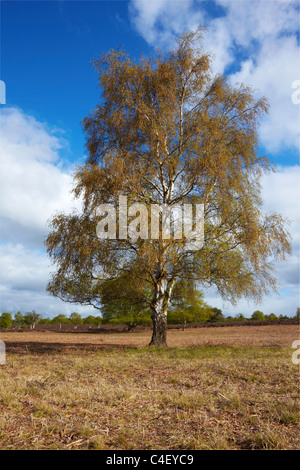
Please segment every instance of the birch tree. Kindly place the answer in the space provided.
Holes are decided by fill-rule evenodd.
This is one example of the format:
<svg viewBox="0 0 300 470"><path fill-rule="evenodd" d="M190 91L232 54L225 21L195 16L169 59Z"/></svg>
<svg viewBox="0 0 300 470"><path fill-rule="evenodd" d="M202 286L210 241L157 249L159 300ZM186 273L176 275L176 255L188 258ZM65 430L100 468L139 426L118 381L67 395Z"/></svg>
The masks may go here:
<svg viewBox="0 0 300 470"><path fill-rule="evenodd" d="M274 260L285 258L291 251L290 239L284 218L278 213L265 214L260 193L260 179L263 173L274 170L268 158L258 154L259 122L269 109L265 97L255 98L253 91L244 84L232 86L224 76L213 76L211 58L201 49L202 28L179 37L175 48L165 54L158 52L149 58L132 59L122 50L112 50L93 61L99 77L100 99L96 107L82 122L86 140L87 160L76 171L74 182L74 196L82 199L82 212L56 215L51 222L51 230L46 242L48 252L55 266L48 288L49 292L65 301L91 305L101 310L101 290L104 283L127 275L135 284L138 292L148 292L144 299L150 309L153 326L151 345L166 345L167 312L175 283L181 280L195 283L202 291L214 286L224 298L235 304L242 296L259 300L266 294L277 289ZM189 249L189 236L163 238L161 225L158 238L151 237L150 222L150 205L172 206L203 204L204 230L204 243L200 249ZM109 204L117 207L120 196L128 198L128 230L124 232L123 220L117 212L115 237L99 239L96 230L99 219L98 205ZM149 208L148 215L141 217L141 204ZM129 237L128 233L135 233L136 237Z"/></svg>

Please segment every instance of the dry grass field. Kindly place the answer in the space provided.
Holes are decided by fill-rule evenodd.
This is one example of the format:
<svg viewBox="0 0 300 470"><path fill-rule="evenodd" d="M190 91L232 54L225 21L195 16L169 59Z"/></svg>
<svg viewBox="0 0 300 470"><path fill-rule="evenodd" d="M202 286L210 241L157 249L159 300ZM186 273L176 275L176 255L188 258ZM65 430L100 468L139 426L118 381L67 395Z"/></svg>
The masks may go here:
<svg viewBox="0 0 300 470"><path fill-rule="evenodd" d="M21 449L105 449L109 450L126 449L218 449L222 450L241 449L299 449L299 366L292 363L292 343L299 338L299 325L266 325L260 326L200 328L168 331L168 348L148 348L151 331L147 330L130 333L62 333L50 331L0 331L0 339L6 343L6 364L0 366L0 450Z"/></svg>

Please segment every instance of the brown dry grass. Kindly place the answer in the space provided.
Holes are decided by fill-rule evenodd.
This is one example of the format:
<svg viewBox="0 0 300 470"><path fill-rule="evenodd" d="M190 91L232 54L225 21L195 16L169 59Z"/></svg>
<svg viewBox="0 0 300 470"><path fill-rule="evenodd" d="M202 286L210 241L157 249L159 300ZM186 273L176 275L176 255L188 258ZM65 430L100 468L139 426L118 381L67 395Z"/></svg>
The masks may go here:
<svg viewBox="0 0 300 470"><path fill-rule="evenodd" d="M0 449L257 449L299 449L299 366L292 364L292 343L298 336L298 326L215 328L168 332L169 349L148 348L149 331L123 334L67 334L39 332L11 333L0 332L0 338L7 343L7 364L0 367ZM118 346L107 348L107 344Z"/></svg>
<svg viewBox="0 0 300 470"><path fill-rule="evenodd" d="M255 346L286 347L291 347L293 341L299 337L299 325L267 325L263 326L248 326L226 327L202 328L189 328L184 331L180 330L168 330L168 346L173 347L196 346L211 345L244 346L248 347ZM0 332L0 340L6 342L7 346L13 348L14 344L24 348L26 344L29 351L39 344L51 346L68 345L106 347L106 346L137 347L144 347L149 344L151 336L151 330L136 331L131 333L124 333L120 332L112 333L95 332L89 333L77 333L75 329L73 333L64 333L49 331L46 330L42 331L29 330L21 331L4 331Z"/></svg>

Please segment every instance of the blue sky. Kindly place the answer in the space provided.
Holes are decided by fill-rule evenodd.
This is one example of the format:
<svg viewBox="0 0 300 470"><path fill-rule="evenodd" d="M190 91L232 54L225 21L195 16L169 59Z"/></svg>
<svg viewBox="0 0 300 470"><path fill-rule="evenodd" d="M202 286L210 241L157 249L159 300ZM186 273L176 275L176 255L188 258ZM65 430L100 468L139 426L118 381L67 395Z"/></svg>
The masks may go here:
<svg viewBox="0 0 300 470"><path fill-rule="evenodd" d="M7 87L7 105L20 107L24 112L32 114L40 121L45 121L51 126L64 129L71 151L68 157L82 159L84 140L79 123L95 106L99 97L99 89L97 89L97 75L89 62L95 57L111 48L123 46L132 54L138 56L140 52L150 50L145 41L131 28L128 16L128 3L124 1L2 1L2 19L1 76Z"/></svg>
<svg viewBox="0 0 300 470"><path fill-rule="evenodd" d="M206 302L222 308L225 314L243 313L249 316L256 308L271 312L293 315L299 305L299 114L300 81L299 22L299 2L284 0L254 0L250 2L242 0L180 0L78 1L1 1L1 65L0 78L6 84L6 104L1 104L1 169L0 183L1 235L1 276L0 311L25 312L34 308L43 315L66 314L76 310L84 314L97 313L50 298L44 291L49 278L50 266L42 244L47 232L46 220L57 210L70 209L75 204L69 194L74 166L84 161L84 137L79 123L97 104L100 95L95 69L89 65L92 59L112 48L124 47L131 56L138 57L142 53L149 55L159 46L163 51L173 47L175 35L188 31L203 23L208 29L204 42L204 49L214 55L214 68L216 73L225 73L231 83L244 83L253 87L259 95L266 95L271 105L270 114L263 120L260 131L260 150L278 165L278 172L263 179L262 192L267 210L278 211L292 220L291 231L294 238L294 252L288 263L277 265L281 296L269 295L262 305L257 306L243 301L234 307L225 303L213 292L205 293Z"/></svg>

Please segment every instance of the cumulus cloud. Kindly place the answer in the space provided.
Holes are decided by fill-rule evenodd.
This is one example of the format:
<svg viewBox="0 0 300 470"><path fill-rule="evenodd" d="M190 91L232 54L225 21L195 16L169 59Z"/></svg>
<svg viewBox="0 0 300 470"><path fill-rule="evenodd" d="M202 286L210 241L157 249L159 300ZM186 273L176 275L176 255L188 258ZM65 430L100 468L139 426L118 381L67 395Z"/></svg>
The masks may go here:
<svg viewBox="0 0 300 470"><path fill-rule="evenodd" d="M194 10L193 0L186 0L183 2L179 0L132 0L129 4L129 12L132 22L137 30L144 38L148 43L154 45L162 47L167 47L173 43L175 36L184 31L193 29L203 22L203 12Z"/></svg>
<svg viewBox="0 0 300 470"><path fill-rule="evenodd" d="M43 253L28 248L20 244L8 243L0 245L1 268L2 266L1 276L2 280L6 285L8 287L12 287L17 290L27 290L39 292L45 289L48 279L48 262Z"/></svg>
<svg viewBox="0 0 300 470"><path fill-rule="evenodd" d="M152 46L166 48L173 47L175 36L184 32L189 31L201 24L209 28L203 42L204 49L214 57L213 66L215 73L225 73L232 83L243 82L257 90L257 94L266 96L271 105L269 116L263 120L261 128L261 142L269 152L278 152L287 147L294 151L299 149L299 108L292 103L292 83L299 78L300 52L298 36L299 24L299 2L284 0L271 1L259 0L217 0L210 2L195 0L182 1L156 0L149 2L145 0L131 0L129 6L130 17L133 25L142 37Z"/></svg>
<svg viewBox="0 0 300 470"><path fill-rule="evenodd" d="M291 235L292 239L292 253L285 261L275 262L274 267L277 275L278 285L278 293L274 293L266 296L262 303L259 304L245 300L239 301L237 306L233 306L229 303L222 300L213 289L205 293L205 298L208 304L217 306L222 309L225 315L234 315L241 313L248 317L257 309L261 310L266 314L274 313L277 315L283 314L292 316L296 314L296 310L300 305L299 275L300 247L300 165L294 165L292 166L278 166L275 172L264 175L261 181L261 192L263 203L263 211L266 213L279 213L290 222L287 228Z"/></svg>
<svg viewBox="0 0 300 470"><path fill-rule="evenodd" d="M0 294L2 311L14 313L21 311L23 314L33 310L33 309L43 317L47 317L52 318L59 314L64 314L68 316L75 311L83 316L90 315L98 315L95 309L91 309L81 306L62 302L60 299L50 296L44 290L34 290L32 291L27 288L22 290L4 285L0 285Z"/></svg>
<svg viewBox="0 0 300 470"><path fill-rule="evenodd" d="M0 148L1 153L0 168L0 176L1 198L0 203L2 240L12 241L16 243L31 242L34 247L42 247L44 237L47 233L47 221L55 211L67 210L76 204L70 193L72 181L72 169L70 165L64 168L62 155L60 153L65 147L65 143L62 137L55 134L44 124L29 115L25 115L21 110L14 108L7 108L2 110L0 118L1 137Z"/></svg>
<svg viewBox="0 0 300 470"><path fill-rule="evenodd" d="M274 1L264 0L253 0L250 2L247 0L217 0L217 3L225 9L226 14L225 18L234 40L237 44L243 47L248 47L254 40L261 44L267 39L277 37L282 34L297 33L299 28L298 17L298 5L296 1L286 0L278 0Z"/></svg>
<svg viewBox="0 0 300 470"><path fill-rule="evenodd" d="M50 299L45 290L49 277L50 269L49 262L44 249L44 241L49 229L47 222L55 212L68 211L74 207L78 207L79 202L74 200L71 194L73 166L64 163L63 153L66 149L66 143L61 132L54 132L45 124L15 108L3 108L0 117L1 136L0 141L0 186L1 190L0 207L1 243L0 249L1 265L1 289L0 293L1 311L7 310L12 311L37 308L34 299L38 298L38 306L51 310L51 305L61 305L57 301Z"/></svg>
<svg viewBox="0 0 300 470"><path fill-rule="evenodd" d="M270 112L262 122L260 133L261 142L269 152L277 153L283 150L291 149L297 149L299 146L299 105L293 103L292 98L292 85L299 75L299 46L295 37L285 37L265 41L259 53L251 56L241 64L240 70L229 77L232 83L244 83L257 90L257 94L266 96L270 105Z"/></svg>
<svg viewBox="0 0 300 470"><path fill-rule="evenodd" d="M300 233L300 168L298 164L294 166L279 166L275 172L265 176L262 180L262 195L264 203L264 207L267 212L275 212L279 213L289 221L288 229L292 238L292 254L287 260L287 262L281 262L276 264L282 295L285 297L287 292L293 293L298 297L297 300L299 303L299 277Z"/></svg>

